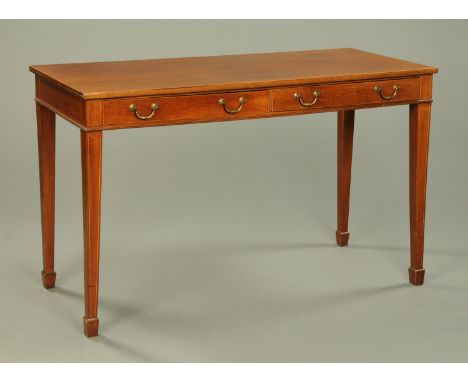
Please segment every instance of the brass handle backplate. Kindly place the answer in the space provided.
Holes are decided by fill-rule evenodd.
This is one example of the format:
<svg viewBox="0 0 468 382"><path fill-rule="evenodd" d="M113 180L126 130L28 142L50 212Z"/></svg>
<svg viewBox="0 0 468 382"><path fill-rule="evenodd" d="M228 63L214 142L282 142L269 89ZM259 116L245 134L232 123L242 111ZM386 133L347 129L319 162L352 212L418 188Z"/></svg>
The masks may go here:
<svg viewBox="0 0 468 382"><path fill-rule="evenodd" d="M159 107L160 106L156 103L153 103L151 106L151 113L145 116L139 114L139 113L135 104L133 104L129 105L129 110L133 112L138 119L142 120L146 120L150 119L154 116L155 112Z"/></svg>
<svg viewBox="0 0 468 382"><path fill-rule="evenodd" d="M378 94L379 92L380 97L385 100L390 100L394 98L397 94L400 89L400 86L395 84L393 87L393 93L390 95L384 95L380 86L375 86L374 89Z"/></svg>
<svg viewBox="0 0 468 382"><path fill-rule="evenodd" d="M245 103L246 103L246 99L244 97L240 97L239 100L239 105L237 109L231 109L228 107L224 98L219 99L218 104L223 106L225 111L230 114L234 114L239 112L242 108Z"/></svg>
<svg viewBox="0 0 468 382"><path fill-rule="evenodd" d="M305 102L302 98L302 96L298 93L297 92L293 94L294 98L296 98L302 106L306 107L310 107L314 105L317 101L319 97L320 93L319 91L314 91L313 93L314 99L310 102Z"/></svg>

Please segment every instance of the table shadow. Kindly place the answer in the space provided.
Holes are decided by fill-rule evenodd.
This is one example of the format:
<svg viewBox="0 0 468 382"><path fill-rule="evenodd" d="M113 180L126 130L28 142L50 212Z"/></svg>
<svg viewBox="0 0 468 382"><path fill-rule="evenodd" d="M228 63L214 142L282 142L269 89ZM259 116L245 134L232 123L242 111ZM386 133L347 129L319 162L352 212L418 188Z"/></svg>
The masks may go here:
<svg viewBox="0 0 468 382"><path fill-rule="evenodd" d="M200 331L204 320L203 311L190 314L165 309L163 303L160 309L154 309L158 305L158 301L147 302L147 306L143 303L137 304L116 299L102 298L99 305L111 316L101 322L101 335L93 340L119 352L121 355L140 362L169 362L162 356L155 357L134 345L127 344L105 334L111 329L132 320L143 326L142 330L157 331L163 329L165 336L184 336L191 332L195 333ZM263 325L261 321L265 317L263 313L267 309L269 321L282 321L286 322L296 315L309 315L313 321L314 313L335 307L344 304L352 304L370 298L390 293L406 288L413 288L408 282L402 282L397 284L378 286L372 286L312 295L288 298L281 295L276 302L267 302L263 304L249 305L249 313L252 317L252 325ZM260 252L302 250L313 248L336 248L335 243L247 243L218 243L203 245L195 248L188 243L181 249L170 248L169 255L177 254L185 256L208 252L214 255L221 251L224 255L234 255ZM370 250L400 252L405 253L409 251L409 247L363 244L350 244L350 248ZM57 286L49 291L83 302L83 293ZM235 320L237 312L233 306L233 310L220 312L220 320L226 321ZM448 289L452 287L439 285L435 288ZM168 290L166 295L170 296L172 291ZM456 251L457 256L462 251ZM406 273L406 269L401 272Z"/></svg>
<svg viewBox="0 0 468 382"><path fill-rule="evenodd" d="M100 334L100 335L92 339L95 343L101 344L115 351L121 355L129 358L134 360L134 362L150 363L161 362L169 362L168 360L158 357L154 357L149 354L147 354L142 350L136 347L109 337L105 335Z"/></svg>

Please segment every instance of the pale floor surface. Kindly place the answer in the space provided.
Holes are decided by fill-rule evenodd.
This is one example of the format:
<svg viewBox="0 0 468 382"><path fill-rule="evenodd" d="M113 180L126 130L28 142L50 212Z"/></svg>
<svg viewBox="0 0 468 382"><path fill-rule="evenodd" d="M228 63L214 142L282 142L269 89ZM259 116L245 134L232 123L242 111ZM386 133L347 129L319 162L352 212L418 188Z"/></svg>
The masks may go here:
<svg viewBox="0 0 468 382"><path fill-rule="evenodd" d="M468 139L466 98L468 57L467 22L379 20L197 21L92 21L12 21L0 22L0 45L9 53L2 62L2 90L0 141L0 361L273 361L468 361L468 249L467 242ZM46 292L40 283L41 250L33 78L26 68L31 64L314 49L349 46L439 67L441 71L435 76L429 166L426 229L426 285L414 288L408 284L409 247L408 198L408 106L360 110L356 112L351 198L350 247L338 249L334 243L336 204L336 113L163 128L121 130L104 134L101 275L100 303L101 337L87 340L82 333L83 297L82 212L79 131L61 118L57 119L56 253L57 289ZM159 43L148 47L147 36L160 36ZM62 49L73 41L73 49Z"/></svg>
<svg viewBox="0 0 468 382"><path fill-rule="evenodd" d="M2 309L0 332L0 359L4 361L180 361L313 362L468 361L468 253L466 242L468 207L466 199L467 152L444 140L451 135L434 129L429 177L426 225L426 284L420 288L408 285L409 250L407 116L405 109L385 110L359 112L355 140L350 221L350 246L342 249L335 246L336 186L336 162L334 116L328 115L285 119L228 124L117 132L105 135L104 151L100 299L100 337L88 340L82 333L83 299L83 278L81 185L78 132L59 120L57 152L56 261L57 289L46 292L40 283L41 251L36 157L31 156L27 173L15 172L21 185L6 183L0 222L0 298ZM394 121L398 128L390 129L379 124L379 120Z"/></svg>
<svg viewBox="0 0 468 382"><path fill-rule="evenodd" d="M12 256L19 240L7 231L3 239L9 249L8 272L3 271L0 293L3 310L0 334L0 357L1 361L142 362L282 362L468 361L468 255L461 247L444 248L427 246L426 283L423 287L412 287L407 283L408 247L404 235L388 240L382 232L351 232L350 247L344 248L334 247L333 234L314 224L307 230L304 221L294 222L289 216L280 223L261 228L261 216L247 226L236 228L226 220L211 228L214 237L190 237L190 232L178 229L187 239L181 240L168 228L154 240L151 227L142 225L138 236L121 225L113 228L113 240L103 238L102 250L100 306L101 336L91 339L83 337L81 322L83 312L81 232L74 237L69 231L58 241L57 288L47 291L41 287L38 240L20 242L21 256ZM38 226L30 225L22 229L31 236ZM256 241L248 230L255 227L260 231ZM104 237L110 236L110 230L104 229Z"/></svg>

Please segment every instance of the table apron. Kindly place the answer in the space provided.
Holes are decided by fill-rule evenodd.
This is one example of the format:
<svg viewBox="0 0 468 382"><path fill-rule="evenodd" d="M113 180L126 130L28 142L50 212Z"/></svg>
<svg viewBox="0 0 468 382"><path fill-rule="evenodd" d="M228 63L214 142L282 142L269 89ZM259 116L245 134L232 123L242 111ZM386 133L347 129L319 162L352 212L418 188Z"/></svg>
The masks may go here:
<svg viewBox="0 0 468 382"><path fill-rule="evenodd" d="M93 131L145 127L241 120L339 111L432 102L432 74L413 77L327 84L286 86L264 89L250 89L242 91L220 92L163 96L149 96L108 99L86 100L52 84L43 78L36 76L36 101L40 104L66 119L84 131Z"/></svg>

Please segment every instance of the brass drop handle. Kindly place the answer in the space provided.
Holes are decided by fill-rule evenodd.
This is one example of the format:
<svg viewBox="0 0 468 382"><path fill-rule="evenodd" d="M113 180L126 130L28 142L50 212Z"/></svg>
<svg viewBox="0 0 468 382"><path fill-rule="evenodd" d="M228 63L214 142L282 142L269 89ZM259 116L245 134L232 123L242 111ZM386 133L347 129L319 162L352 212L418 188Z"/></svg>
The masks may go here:
<svg viewBox="0 0 468 382"><path fill-rule="evenodd" d="M224 98L219 99L218 104L223 106L225 111L230 114L234 114L239 112L242 108L245 103L246 103L246 99L244 97L240 97L239 100L239 105L237 109L231 109L228 107Z"/></svg>
<svg viewBox="0 0 468 382"><path fill-rule="evenodd" d="M305 102L302 98L302 96L298 93L297 92L293 94L294 98L296 98L302 106L306 107L310 107L314 105L317 101L319 97L320 93L319 91L314 91L313 93L314 99L310 102Z"/></svg>
<svg viewBox="0 0 468 382"><path fill-rule="evenodd" d="M378 94L379 92L380 97L385 100L390 100L395 97L400 89L400 86L395 84L393 87L393 91L394 90L392 94L388 96L383 94L380 86L375 86L374 89Z"/></svg>
<svg viewBox="0 0 468 382"><path fill-rule="evenodd" d="M160 106L156 103L153 103L151 106L151 113L145 116L139 114L139 113L135 104L133 104L129 105L129 110L133 112L138 119L142 120L146 120L150 119L154 116L155 112L159 107Z"/></svg>

